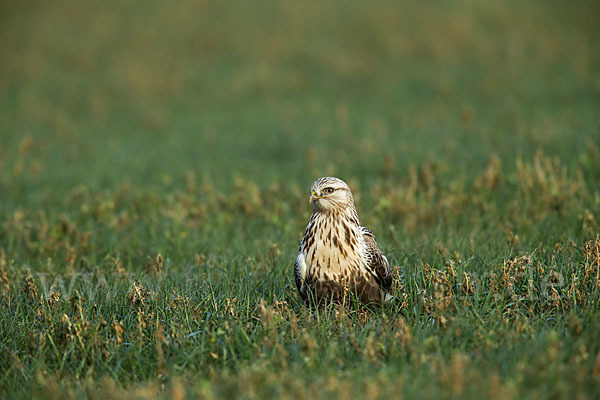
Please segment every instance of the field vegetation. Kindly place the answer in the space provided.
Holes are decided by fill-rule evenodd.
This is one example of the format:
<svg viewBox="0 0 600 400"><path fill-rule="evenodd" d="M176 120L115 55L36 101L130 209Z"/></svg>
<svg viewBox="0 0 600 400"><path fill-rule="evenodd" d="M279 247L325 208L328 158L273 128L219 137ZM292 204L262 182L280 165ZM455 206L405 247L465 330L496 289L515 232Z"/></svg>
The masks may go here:
<svg viewBox="0 0 600 400"><path fill-rule="evenodd" d="M0 4L0 397L7 398L450 398L596 398L600 397L600 10L598 1L443 1L430 3L398 1L217 2L213 1L8 1ZM311 210L307 200L313 179L335 175L351 184L362 223L372 230L394 269L394 301L377 311L361 307L306 309L296 292L291 268Z"/></svg>

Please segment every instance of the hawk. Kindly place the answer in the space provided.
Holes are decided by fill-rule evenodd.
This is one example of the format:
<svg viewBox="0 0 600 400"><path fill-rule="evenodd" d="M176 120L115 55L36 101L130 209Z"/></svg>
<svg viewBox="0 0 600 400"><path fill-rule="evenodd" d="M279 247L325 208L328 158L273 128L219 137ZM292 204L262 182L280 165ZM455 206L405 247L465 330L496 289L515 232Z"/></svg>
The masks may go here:
<svg viewBox="0 0 600 400"><path fill-rule="evenodd" d="M391 299L390 292L392 280L388 261L377 245L374 235L368 228L361 226L349 186L343 180L333 177L324 177L315 181L310 188L310 202L313 206L313 211L300 243L299 250L294 266L295 280L300 295L305 303L319 305L329 301L342 304L350 297L367 304L371 303L380 304Z"/></svg>

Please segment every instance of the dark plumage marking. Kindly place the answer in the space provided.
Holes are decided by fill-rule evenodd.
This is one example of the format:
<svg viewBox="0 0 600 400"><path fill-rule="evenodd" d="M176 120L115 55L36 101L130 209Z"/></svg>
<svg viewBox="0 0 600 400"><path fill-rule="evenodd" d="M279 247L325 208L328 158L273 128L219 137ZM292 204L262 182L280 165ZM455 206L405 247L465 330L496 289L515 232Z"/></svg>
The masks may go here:
<svg viewBox="0 0 600 400"><path fill-rule="evenodd" d="M309 305L316 306L322 306L330 302L337 303L342 303L344 296L344 291L342 285L337 282L330 280L325 281L316 281L308 288L308 292L305 300Z"/></svg>
<svg viewBox="0 0 600 400"><path fill-rule="evenodd" d="M351 233L349 227L345 224L344 223L345 236L345 240L348 245L352 244L351 243Z"/></svg>
<svg viewBox="0 0 600 400"><path fill-rule="evenodd" d="M388 292L391 290L392 278L389 268L389 263L377 245L374 234L367 228L363 227L362 226L363 236L368 249L369 257L368 267L381 287Z"/></svg>
<svg viewBox="0 0 600 400"><path fill-rule="evenodd" d="M382 299L381 290L378 284L374 278L365 276L361 276L354 279L353 291L357 298L362 302L366 304L380 304Z"/></svg>
<svg viewBox="0 0 600 400"><path fill-rule="evenodd" d="M345 258L349 257L348 256L348 254L346 250L343 246L341 246L339 247L341 255Z"/></svg>
<svg viewBox="0 0 600 400"><path fill-rule="evenodd" d="M341 252L342 249L342 246L341 246L339 241L338 240L337 235L334 235L333 238L333 243L337 249L338 248Z"/></svg>
<svg viewBox="0 0 600 400"><path fill-rule="evenodd" d="M307 258L310 260L312 260L314 255L316 251L317 246L313 246L315 247L309 247L309 252L308 250Z"/></svg>

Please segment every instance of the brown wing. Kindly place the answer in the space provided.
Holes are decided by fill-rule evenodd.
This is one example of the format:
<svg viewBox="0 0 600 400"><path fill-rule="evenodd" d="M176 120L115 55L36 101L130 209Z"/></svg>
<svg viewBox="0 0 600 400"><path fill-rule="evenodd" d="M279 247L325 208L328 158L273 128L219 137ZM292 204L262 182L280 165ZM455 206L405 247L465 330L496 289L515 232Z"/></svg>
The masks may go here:
<svg viewBox="0 0 600 400"><path fill-rule="evenodd" d="M389 262L379 248L376 242L375 237L369 229L365 227L361 227L362 232L367 246L367 255L366 253L368 267L374 275L380 287L389 293L391 289L392 279L390 272Z"/></svg>

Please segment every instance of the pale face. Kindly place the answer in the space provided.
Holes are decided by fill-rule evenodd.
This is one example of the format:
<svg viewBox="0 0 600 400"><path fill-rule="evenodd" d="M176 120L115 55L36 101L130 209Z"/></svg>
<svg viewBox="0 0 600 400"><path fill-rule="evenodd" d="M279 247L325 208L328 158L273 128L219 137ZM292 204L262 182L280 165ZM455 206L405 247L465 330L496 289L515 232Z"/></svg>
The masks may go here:
<svg viewBox="0 0 600 400"><path fill-rule="evenodd" d="M334 177L325 177L317 180L313 183L310 190L311 192L310 201L316 210L329 210L344 209L353 206L353 198L349 186L343 181Z"/></svg>

